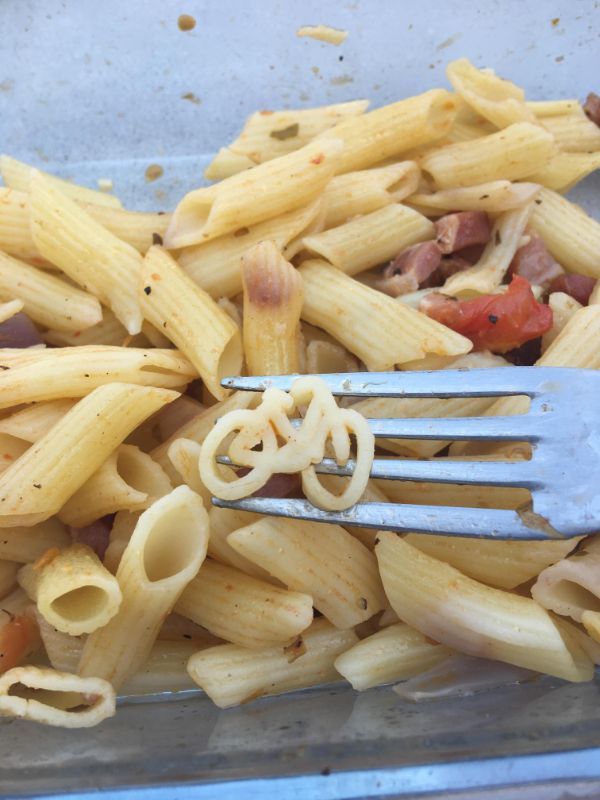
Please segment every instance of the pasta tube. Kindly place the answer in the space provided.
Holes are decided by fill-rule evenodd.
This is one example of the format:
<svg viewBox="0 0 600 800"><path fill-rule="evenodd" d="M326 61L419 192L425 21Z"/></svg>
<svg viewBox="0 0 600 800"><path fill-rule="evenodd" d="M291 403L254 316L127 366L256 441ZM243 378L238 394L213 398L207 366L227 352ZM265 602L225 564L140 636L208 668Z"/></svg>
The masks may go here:
<svg viewBox="0 0 600 800"><path fill-rule="evenodd" d="M283 582L292 591L302 592L313 597L315 607L338 628L349 628L371 617L386 605L373 554L341 526L290 520L281 521L265 518L229 534L227 541L237 552L255 563Z"/></svg>
<svg viewBox="0 0 600 800"><path fill-rule="evenodd" d="M174 607L174 611L202 626L215 635L232 643L253 649L271 646L278 643L284 644L296 637L313 623L313 602L311 596L282 589L214 561L206 560L198 574L188 585Z"/></svg>
<svg viewBox="0 0 600 800"><path fill-rule="evenodd" d="M569 649L547 612L532 599L490 587L465 576L456 569L421 552L393 533L381 532L375 549L387 598L400 618L430 637L469 655L490 658L577 682L593 678L593 664L583 651Z"/></svg>
<svg viewBox="0 0 600 800"><path fill-rule="evenodd" d="M354 280L337 269L320 260L311 260L303 264L299 271L303 279L304 291L303 320L326 330L366 364L368 370L375 371L393 369L394 365L424 357L428 353L455 355L468 352L473 346L470 341L415 310L396 302L391 298Z"/></svg>
<svg viewBox="0 0 600 800"><path fill-rule="evenodd" d="M525 206L536 197L540 190L539 185L535 183L521 182L514 183L506 180L498 180L467 187L443 189L429 194L417 193L408 198L407 202L425 210L430 216L437 212L482 210L488 212L502 212Z"/></svg>
<svg viewBox="0 0 600 800"><path fill-rule="evenodd" d="M256 245L243 256L241 264L244 298L243 339L247 368L250 375L290 374L299 372L299 354L300 316L303 300L302 280L296 269L285 260L273 242L266 241Z"/></svg>
<svg viewBox="0 0 600 800"><path fill-rule="evenodd" d="M221 645L204 650L191 657L188 663L188 671L194 682L202 688L217 706L226 708L268 695L275 695L305 687L339 680L339 674L334 667L335 658L357 642L357 635L351 630L337 630L324 620L317 620L299 639L297 648L270 647L259 650L250 650L234 644Z"/></svg>
<svg viewBox="0 0 600 800"><path fill-rule="evenodd" d="M75 405L76 400L65 399L51 401L44 403L34 403L11 415L0 419L0 432L22 439L27 442L35 442L40 438Z"/></svg>
<svg viewBox="0 0 600 800"><path fill-rule="evenodd" d="M172 609L185 587L196 574L205 557L208 538L208 518L201 500L188 487L180 486L158 501L141 515L131 538L121 558L116 577L121 588L123 598L118 614L105 626L88 636L79 665L79 675L104 677L116 688L120 687L147 659L164 618Z"/></svg>
<svg viewBox="0 0 600 800"><path fill-rule="evenodd" d="M31 230L35 244L41 256L57 266L84 289L89 291L105 304L109 305L130 334L139 334L142 324L142 316L138 299L138 284L141 265L141 256L136 250L112 234L38 172L31 179Z"/></svg>
<svg viewBox="0 0 600 800"><path fill-rule="evenodd" d="M0 476L0 528L39 523L55 514L98 468L112 452L141 421L175 398L177 394L168 390L117 383L97 388L76 405L44 436L33 445ZM102 424L102 436L97 435L99 420Z"/></svg>
<svg viewBox="0 0 600 800"><path fill-rule="evenodd" d="M561 149L568 152L585 153L600 150L600 131L597 125L579 110L574 113L543 117L541 123L545 129L550 132Z"/></svg>
<svg viewBox="0 0 600 800"><path fill-rule="evenodd" d="M531 590L533 598L544 607L559 614L572 617L576 622L582 622L582 616L587 610L596 613L600 612L600 541L593 537L584 542L582 548L575 553L549 566L541 572Z"/></svg>
<svg viewBox="0 0 600 800"><path fill-rule="evenodd" d="M220 380L229 375L238 375L241 370L243 354L239 329L226 312L204 291L189 278L166 251L158 247L152 247L145 257L141 273L140 302L145 318L165 333L190 360L212 395L220 400L227 396L227 391L221 387Z"/></svg>
<svg viewBox="0 0 600 800"><path fill-rule="evenodd" d="M19 572L19 583L36 603L40 613L48 623L60 631L73 636L89 633L105 625L118 611L122 598L121 591L116 579L102 565L98 557L90 547L80 544L75 544L60 551L50 552L37 563L24 565Z"/></svg>
<svg viewBox="0 0 600 800"><path fill-rule="evenodd" d="M266 220L304 205L316 199L334 173L342 148L342 142L334 138L318 139L302 148L241 173L234 175L215 185L195 190L185 196L175 210L164 240L168 248L183 247L199 243Z"/></svg>
<svg viewBox="0 0 600 800"><path fill-rule="evenodd" d="M62 523L54 517L30 527L3 528L0 537L0 558L13 562L24 563L36 561L47 551L63 548L71 544L71 537Z"/></svg>

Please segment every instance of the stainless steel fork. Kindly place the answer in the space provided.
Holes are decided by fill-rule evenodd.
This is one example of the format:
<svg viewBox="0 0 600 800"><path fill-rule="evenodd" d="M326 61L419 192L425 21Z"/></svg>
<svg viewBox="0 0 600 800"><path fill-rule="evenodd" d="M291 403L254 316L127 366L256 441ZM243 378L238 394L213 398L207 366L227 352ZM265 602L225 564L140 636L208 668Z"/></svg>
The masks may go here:
<svg viewBox="0 0 600 800"><path fill-rule="evenodd" d="M336 397L431 398L529 396L530 410L523 415L452 418L369 419L374 436L383 438L530 442L533 458L517 462L452 460L448 458L410 459L395 457L373 459L371 477L394 480L527 488L532 494L532 505L514 510L361 502L343 512L326 512L301 499L251 497L230 503L213 497L214 505L264 514L388 530L511 540L538 540L585 535L600 531L600 371L537 367L508 367L500 369L458 370L423 372L357 373L319 375ZM221 382L225 388L260 392L272 386L287 391L299 375L227 378ZM326 458L316 468L319 473L349 475L354 467L351 460L343 467Z"/></svg>

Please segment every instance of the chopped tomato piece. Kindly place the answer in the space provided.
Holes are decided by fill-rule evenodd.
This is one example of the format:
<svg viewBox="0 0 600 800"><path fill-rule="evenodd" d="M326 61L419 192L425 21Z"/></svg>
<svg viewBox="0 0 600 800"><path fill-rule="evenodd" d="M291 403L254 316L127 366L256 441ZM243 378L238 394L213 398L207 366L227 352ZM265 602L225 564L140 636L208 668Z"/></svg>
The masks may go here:
<svg viewBox="0 0 600 800"><path fill-rule="evenodd" d="M528 281L519 275L513 277L507 291L503 294L490 294L463 301L436 293L425 297L420 309L434 319L470 339L473 343L475 349L487 349L497 353L503 353L518 347L525 342L540 336L552 327L552 311L549 306L536 301Z"/></svg>
<svg viewBox="0 0 600 800"><path fill-rule="evenodd" d="M0 674L18 665L26 655L32 652L38 642L38 630L34 621L28 615L16 615L0 628Z"/></svg>

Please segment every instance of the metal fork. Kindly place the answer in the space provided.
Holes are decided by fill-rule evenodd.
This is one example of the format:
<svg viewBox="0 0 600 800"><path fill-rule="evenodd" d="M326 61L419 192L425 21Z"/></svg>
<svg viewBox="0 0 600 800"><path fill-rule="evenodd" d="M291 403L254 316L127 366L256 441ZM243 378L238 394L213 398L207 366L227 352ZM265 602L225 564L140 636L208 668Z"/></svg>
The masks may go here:
<svg viewBox="0 0 600 800"><path fill-rule="evenodd" d="M431 398L529 396L530 410L523 415L452 418L369 419L372 434L380 438L530 442L533 458L517 462L495 461L456 461L446 458L420 459L374 458L370 477L381 479L526 488L532 493L532 505L515 510L362 502L342 512L325 512L305 500L251 497L230 503L213 497L214 505L257 513L377 529L510 540L542 540L591 534L600 529L600 371L568 368L508 367L500 369L458 370L423 372L359 373L319 375L336 397ZM272 386L287 391L299 375L227 378L221 382L225 388L260 392ZM316 468L318 472L344 476L352 473L353 461L340 468L332 459L324 459ZM226 458L218 459L224 463L232 463Z"/></svg>

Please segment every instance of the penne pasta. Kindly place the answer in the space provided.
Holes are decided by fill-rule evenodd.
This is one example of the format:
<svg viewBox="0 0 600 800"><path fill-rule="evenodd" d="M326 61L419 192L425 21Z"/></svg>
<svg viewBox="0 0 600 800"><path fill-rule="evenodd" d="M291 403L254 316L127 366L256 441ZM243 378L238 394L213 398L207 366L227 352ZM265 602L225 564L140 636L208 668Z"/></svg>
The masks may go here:
<svg viewBox="0 0 600 800"><path fill-rule="evenodd" d="M69 728L85 728L94 726L105 719L115 714L115 694L113 688L107 681L94 677L82 678L71 674L30 666L14 668L0 676L0 715L26 719L48 725ZM31 697L22 697L9 693L12 688L20 685L30 690L41 690L38 696L34 691ZM66 695L68 705L70 700L73 710L61 708L60 703L64 701ZM52 704L55 697L58 702L58 707Z"/></svg>
<svg viewBox="0 0 600 800"><path fill-rule="evenodd" d="M243 647L258 649L279 644L284 645L301 634L313 622L313 601L311 596L279 588L216 561L206 560L197 575L188 585L174 607L174 611L202 626L216 636Z"/></svg>
<svg viewBox="0 0 600 800"><path fill-rule="evenodd" d="M215 301L189 278L166 251L158 247L152 247L145 257L141 273L140 302L144 316L155 326L166 333L171 341L188 357L212 395L222 401L228 393L220 384L221 379L229 375L237 375L241 370L243 354L239 328Z"/></svg>
<svg viewBox="0 0 600 800"><path fill-rule="evenodd" d="M74 544L60 551L50 551L34 564L24 565L19 572L19 584L36 604L39 612L48 623L61 632L74 636L92 632L106 625L118 611L122 598L121 591L115 577L104 568L95 552L88 545Z"/></svg>
<svg viewBox="0 0 600 800"><path fill-rule="evenodd" d="M244 296L243 337L245 358L248 371L250 375L290 374L299 372L300 318L303 300L302 278L298 272L282 255L272 241L266 241L256 245L243 256L241 266Z"/></svg>
<svg viewBox="0 0 600 800"><path fill-rule="evenodd" d="M93 219L111 233L132 247L143 255L154 244L160 244L165 234L171 219L171 214L150 212L139 212L99 205L91 203L86 203L81 206Z"/></svg>
<svg viewBox="0 0 600 800"><path fill-rule="evenodd" d="M534 101L527 101L526 105L535 115L539 119L567 114L577 113L584 114L580 101L576 99L566 99L564 100Z"/></svg>
<svg viewBox="0 0 600 800"><path fill-rule="evenodd" d="M528 205L539 193L540 187L535 183L520 182L515 183L505 180L498 180L472 186L445 189L429 194L417 193L409 197L407 202L422 209L427 213L434 215L438 212L482 210L491 213L508 211Z"/></svg>
<svg viewBox="0 0 600 800"><path fill-rule="evenodd" d="M177 474L177 485L184 483L201 496L205 505L210 505L212 495L201 480L199 472L199 462L201 446L198 442L185 438L178 438L171 443L167 452L168 458Z"/></svg>
<svg viewBox="0 0 600 800"><path fill-rule="evenodd" d="M347 173L334 178L327 184L322 195L324 210L323 226L325 230L340 225L353 217L366 214L393 203L399 203L414 193L418 187L420 171L415 161L403 161L389 166Z"/></svg>
<svg viewBox="0 0 600 800"><path fill-rule="evenodd" d="M55 514L98 468L115 448L140 422L177 396L169 390L118 383L97 388L82 400L0 476L0 528L39 523ZM103 420L102 435L99 438L95 425L98 419Z"/></svg>
<svg viewBox="0 0 600 800"><path fill-rule="evenodd" d="M180 486L154 504L141 515L121 559L116 575L123 597L119 612L109 623L89 636L84 647L78 671L84 677L92 675L106 678L117 689L136 672L148 657L164 618L172 609L185 587L198 571L205 557L208 537L208 518L200 498L187 487Z"/></svg>
<svg viewBox="0 0 600 800"><path fill-rule="evenodd" d="M400 618L426 635L466 654L505 662L577 682L593 678L593 664L582 650L569 648L547 612L532 599L487 586L464 575L456 569L421 552L393 533L381 532L375 549L387 597Z"/></svg>
<svg viewBox="0 0 600 800"><path fill-rule="evenodd" d="M405 680L428 670L454 653L450 648L430 640L418 631L403 623L397 623L384 628L359 642L338 656L334 665L336 670L359 692L375 686Z"/></svg>
<svg viewBox="0 0 600 800"><path fill-rule="evenodd" d="M584 114L579 109L576 113L568 114L560 114L556 116L549 116L542 118L541 123L547 131L551 133L560 149L567 152L584 153L589 153L600 150L600 129Z"/></svg>
<svg viewBox="0 0 600 800"><path fill-rule="evenodd" d="M149 455L132 445L121 444L86 482L83 486L74 493L59 512L58 517L66 524L77 527L83 527L106 515L122 511L134 512L146 509L159 498L169 493L172 488L169 478L159 465Z"/></svg>
<svg viewBox="0 0 600 800"><path fill-rule="evenodd" d="M472 186L496 180L505 180L516 181L538 172L549 162L554 152L555 147L552 135L537 125L526 122L514 123L503 130L472 141L456 143L438 148L425 155L420 161L421 169L432 177L437 188L443 189Z"/></svg>
<svg viewBox="0 0 600 800"><path fill-rule="evenodd" d="M232 297L242 291L241 258L247 250L264 240L271 240L281 250L310 226L321 214L322 200L319 198L307 205L248 228L242 228L237 231L196 246L182 249L178 257L178 262L192 279L215 299L225 296Z"/></svg>
<svg viewBox="0 0 600 800"><path fill-rule="evenodd" d="M363 113L369 105L368 101L358 100L344 103L305 109L294 109L278 111L259 111L249 116L240 135L227 148L222 148L206 169L204 175L208 180L220 180L245 169L297 150L310 142L317 136L347 118L352 118Z"/></svg>
<svg viewBox="0 0 600 800"><path fill-rule="evenodd" d="M27 193L18 191L7 187L0 187L0 251L10 254L26 261L42 261L31 234L30 223L29 197Z"/></svg>
<svg viewBox="0 0 600 800"><path fill-rule="evenodd" d="M19 299L23 304L23 310L32 320L42 326L60 331L71 332L88 328L102 321L102 312L100 304L95 297L50 274L0 252L0 299L5 300Z"/></svg>
<svg viewBox="0 0 600 800"><path fill-rule="evenodd" d="M70 410L75 404L77 400L65 399L51 401L43 403L34 403L0 420L0 433L7 434L22 439L27 442L35 442L40 438Z"/></svg>
<svg viewBox="0 0 600 800"><path fill-rule="evenodd" d="M339 123L321 136L341 140L344 149L334 165L337 174L363 169L391 157L404 153L412 148L440 139L450 130L456 114L456 101L450 93L443 90L432 90L382 107Z"/></svg>
<svg viewBox="0 0 600 800"><path fill-rule="evenodd" d="M71 537L62 523L57 518L53 517L30 527L3 528L0 537L0 559L5 559L12 562L25 563L37 561L43 554L49 550L61 549L71 544Z"/></svg>
<svg viewBox="0 0 600 800"><path fill-rule="evenodd" d="M99 323L84 330L79 330L72 332L64 332L51 329L43 333L42 337L47 344L62 347L86 346L93 345L137 347L141 348L148 347L149 341L143 333L131 337L110 309L102 307L103 318Z"/></svg>
<svg viewBox="0 0 600 800"><path fill-rule="evenodd" d="M359 367L358 361L341 345L321 339L315 339L306 344L305 357L305 368L297 371L312 374L319 374L358 371Z"/></svg>
<svg viewBox="0 0 600 800"><path fill-rule="evenodd" d="M121 696L127 696L146 695L167 692L178 692L196 688L187 671L187 664L191 656L198 651L198 643L190 641L156 641L153 646L147 659L135 674L131 676L120 689Z"/></svg>
<svg viewBox="0 0 600 800"><path fill-rule="evenodd" d="M600 279L600 267L598 257L600 246L600 223L588 215L582 208L548 189L542 189L535 202L531 222L532 229L541 236L548 249L554 257L565 269Z"/></svg>
<svg viewBox="0 0 600 800"><path fill-rule="evenodd" d="M74 200L112 208L121 208L121 204L118 198L105 192L97 191L71 182L43 172L25 163L3 154L0 158L0 173L6 186L21 192L25 193L30 191L33 174L38 171L50 185Z"/></svg>
<svg viewBox="0 0 600 800"><path fill-rule="evenodd" d="M304 302L302 318L311 324L323 328L366 364L367 368L372 371L393 369L394 365L424 357L429 352L445 355L456 355L467 352L472 348L471 342L415 310L397 303L391 298L354 280L326 262L312 260L304 263L299 271L302 276L304 289Z"/></svg>
<svg viewBox="0 0 600 800"><path fill-rule="evenodd" d="M0 324L10 319L23 310L24 305L21 300L11 300L4 303L0 303Z"/></svg>
<svg viewBox="0 0 600 800"><path fill-rule="evenodd" d="M485 294L490 293L499 286L519 246L522 237L533 212L534 202L517 209L505 212L497 218L492 229L490 240L486 246L477 264L472 267L456 273L446 280L443 288L444 293L451 295L462 295L474 293Z"/></svg>
<svg viewBox="0 0 600 800"><path fill-rule="evenodd" d="M116 382L128 383L165 388L179 387L193 379L197 372L182 354L175 350L141 349L100 346L87 347L39 350L30 353L19 349L14 359L7 350L0 349L0 365L10 365L10 369L0 371L0 408L7 408L19 404L85 396L101 386Z"/></svg>
<svg viewBox="0 0 600 800"><path fill-rule="evenodd" d="M498 77L490 70L479 70L464 57L449 63L446 68L446 74L455 91L472 109L500 129L519 122L536 122L536 116L525 102L525 95L522 89L511 82Z"/></svg>
<svg viewBox="0 0 600 800"><path fill-rule="evenodd" d="M580 303L572 297L562 292L554 292L549 295L548 304L552 310L553 314L553 319L552 328L542 336L542 353L544 353L564 328L573 315L582 307Z"/></svg>
<svg viewBox="0 0 600 800"><path fill-rule="evenodd" d="M334 667L335 658L357 642L356 634L350 630L337 630L324 620L317 620L299 639L298 653L279 646L270 647L259 650L250 650L234 644L222 645L204 650L191 657L188 663L188 671L194 682L202 688L218 707L227 708L264 696L280 694L292 690L339 680L339 674Z"/></svg>
<svg viewBox="0 0 600 800"><path fill-rule="evenodd" d="M184 197L175 210L164 240L168 248L184 247L206 241L242 228L247 227L303 206L316 199L334 173L342 148L342 142L334 138L318 139L295 151L271 160L252 169L230 177L218 184L192 191Z"/></svg>
<svg viewBox="0 0 600 800"><path fill-rule="evenodd" d="M561 152L553 156L549 163L537 173L528 176L531 180L549 189L563 193L570 191L574 186L590 174L600 168L600 152L585 152L581 153Z"/></svg>
<svg viewBox="0 0 600 800"><path fill-rule="evenodd" d="M139 333L142 325L142 316L137 295L141 258L137 250L116 237L96 221L78 205L40 174L36 172L32 178L30 199L31 217L31 230L36 247L42 257L58 267L85 290L93 294L102 302L110 307L131 336Z"/></svg>
<svg viewBox="0 0 600 800"><path fill-rule="evenodd" d="M62 672L76 673L86 637L84 635L74 636L61 632L48 622L36 608L35 616L43 646L52 668Z"/></svg>
<svg viewBox="0 0 600 800"><path fill-rule="evenodd" d="M274 581L267 570L262 568L236 551L227 541L229 534L241 528L245 527L263 518L256 514L213 506L209 511L210 533L208 548L208 554L217 561L223 564L234 567L245 574L259 579L279 585L280 581Z"/></svg>
<svg viewBox="0 0 600 800"><path fill-rule="evenodd" d="M29 447L29 443L12 435L6 434L0 434L0 473L4 472L8 467L27 451Z"/></svg>
<svg viewBox="0 0 600 800"><path fill-rule="evenodd" d="M142 512L137 512L119 511L115 515L109 537L109 542L105 552L103 563L110 572L114 574L116 573L122 556L130 540Z"/></svg>
<svg viewBox="0 0 600 800"><path fill-rule="evenodd" d="M500 541L455 537L450 537L410 534L404 538L413 547L456 568L469 577L487 584L504 589L513 589L536 577L542 570L566 557L577 545L578 539L546 541Z"/></svg>
<svg viewBox="0 0 600 800"><path fill-rule="evenodd" d="M255 563L283 582L292 591L298 591L312 596L315 607L338 628L349 628L371 617L386 605L373 555L359 542L340 526L298 521L264 518L230 534L227 538L228 544L239 553Z"/></svg>
<svg viewBox="0 0 600 800"><path fill-rule="evenodd" d="M311 255L323 258L337 268L350 276L390 260L407 247L435 236L435 229L433 223L420 213L400 204L391 204L338 226L322 232L303 237L302 245Z"/></svg>

